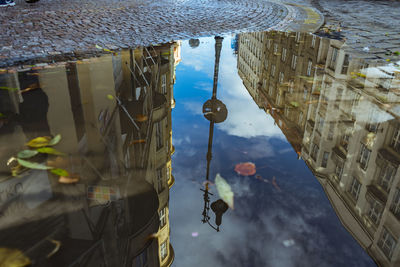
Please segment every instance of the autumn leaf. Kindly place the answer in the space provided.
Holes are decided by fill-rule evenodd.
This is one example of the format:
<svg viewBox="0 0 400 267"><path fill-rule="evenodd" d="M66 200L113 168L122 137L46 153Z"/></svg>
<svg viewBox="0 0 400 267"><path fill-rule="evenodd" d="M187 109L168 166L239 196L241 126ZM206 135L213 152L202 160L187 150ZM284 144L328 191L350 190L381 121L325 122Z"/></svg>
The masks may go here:
<svg viewBox="0 0 400 267"><path fill-rule="evenodd" d="M76 183L79 181L79 177L72 177L60 176L58 182L59 180L59 183L69 184Z"/></svg>
<svg viewBox="0 0 400 267"><path fill-rule="evenodd" d="M51 169L50 172L56 175L61 176L69 176L68 170L67 172L65 169L58 168L54 168L56 169Z"/></svg>
<svg viewBox="0 0 400 267"><path fill-rule="evenodd" d="M39 152L35 150L25 150L18 152L17 157L20 158L27 159L25 158L30 158L38 154Z"/></svg>
<svg viewBox="0 0 400 267"><path fill-rule="evenodd" d="M53 146L59 143L61 139L62 138L60 134L58 134L53 138L52 138L48 144L49 146Z"/></svg>
<svg viewBox="0 0 400 267"><path fill-rule="evenodd" d="M220 174L217 174L215 180L215 184L219 195L222 200L227 203L230 208L233 209L234 207L234 198L233 200L234 194L232 190L231 191L231 186L227 183L225 179L220 176Z"/></svg>
<svg viewBox="0 0 400 267"><path fill-rule="evenodd" d="M57 155L61 155L59 156L65 155L65 154L51 147L44 147L36 149L38 152L46 154Z"/></svg>
<svg viewBox="0 0 400 267"><path fill-rule="evenodd" d="M44 137L38 137L31 140L26 144L27 146L36 148L43 147L48 145L50 141L50 137L46 137L48 136Z"/></svg>
<svg viewBox="0 0 400 267"><path fill-rule="evenodd" d="M45 170L51 169L53 168L39 163L33 162L28 161L24 160L18 158L17 160L19 164L25 167L30 169L34 169Z"/></svg>

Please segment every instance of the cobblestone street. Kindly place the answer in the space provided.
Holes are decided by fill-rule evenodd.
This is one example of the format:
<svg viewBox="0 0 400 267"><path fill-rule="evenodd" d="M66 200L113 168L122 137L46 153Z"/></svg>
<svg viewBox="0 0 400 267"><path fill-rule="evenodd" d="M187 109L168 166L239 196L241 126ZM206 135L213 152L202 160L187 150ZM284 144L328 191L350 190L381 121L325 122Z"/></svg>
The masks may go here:
<svg viewBox="0 0 400 267"><path fill-rule="evenodd" d="M175 39L184 39L195 36L202 36L232 32L266 30L273 26L277 29L284 29L294 18L294 8L289 8L282 4L253 0L242 1L236 0L220 0L216 1L206 0L162 0L155 2L143 0L102 0L96 1L84 0L60 1L43 0L32 5L21 2L14 7L4 8L0 11L0 22L2 26L0 42L0 58L3 66L18 61L24 61L29 58L79 51L89 51L97 45L112 49L163 42Z"/></svg>

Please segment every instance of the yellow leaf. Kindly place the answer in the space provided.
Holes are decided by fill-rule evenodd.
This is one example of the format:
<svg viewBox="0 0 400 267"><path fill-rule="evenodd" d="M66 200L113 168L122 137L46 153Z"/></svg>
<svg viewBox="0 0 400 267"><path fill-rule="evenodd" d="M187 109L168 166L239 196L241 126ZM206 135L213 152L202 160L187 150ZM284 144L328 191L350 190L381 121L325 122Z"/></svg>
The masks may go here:
<svg viewBox="0 0 400 267"><path fill-rule="evenodd" d="M30 147L34 147L36 148L43 147L48 145L51 139L49 139L51 138L46 136L44 137L38 137L33 139L29 141L26 145Z"/></svg>
<svg viewBox="0 0 400 267"><path fill-rule="evenodd" d="M0 266L9 267L22 267L30 265L31 263L30 259L26 256L20 251L16 249L12 249L6 248L2 247L4 248L0 248Z"/></svg>
<svg viewBox="0 0 400 267"><path fill-rule="evenodd" d="M222 200L227 203L229 207L233 209L234 205L234 198L233 200L234 194L232 190L231 191L231 186L227 183L225 179L223 178L218 174L217 173L215 180L215 184L219 195Z"/></svg>

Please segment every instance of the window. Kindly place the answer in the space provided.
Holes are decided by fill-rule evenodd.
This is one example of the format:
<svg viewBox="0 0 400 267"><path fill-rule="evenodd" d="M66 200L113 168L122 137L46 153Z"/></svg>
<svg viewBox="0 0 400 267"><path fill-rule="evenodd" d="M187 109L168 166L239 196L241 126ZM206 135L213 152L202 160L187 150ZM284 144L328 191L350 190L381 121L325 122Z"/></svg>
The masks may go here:
<svg viewBox="0 0 400 267"><path fill-rule="evenodd" d="M298 42L300 42L300 38L301 36L300 32L297 32L295 37L295 41Z"/></svg>
<svg viewBox="0 0 400 267"><path fill-rule="evenodd" d="M286 106L284 110L284 114L287 118L289 115L289 107Z"/></svg>
<svg viewBox="0 0 400 267"><path fill-rule="evenodd" d="M327 166L328 161L329 157L329 155L330 153L326 151L324 151L322 160L321 165L321 167L326 168Z"/></svg>
<svg viewBox="0 0 400 267"><path fill-rule="evenodd" d="M332 47L332 51L330 63L329 64L329 68L333 69L334 71L336 64L337 56L338 52L338 49L334 47Z"/></svg>
<svg viewBox="0 0 400 267"><path fill-rule="evenodd" d="M268 68L268 59L265 59L264 66L267 71Z"/></svg>
<svg viewBox="0 0 400 267"><path fill-rule="evenodd" d="M317 130L321 133L323 129L324 123L324 118L320 116L319 117L319 121L317 126Z"/></svg>
<svg viewBox="0 0 400 267"><path fill-rule="evenodd" d="M336 165L335 170L335 174L338 179L341 180L342 175L343 171L343 162L338 162Z"/></svg>
<svg viewBox="0 0 400 267"><path fill-rule="evenodd" d="M368 212L368 216L374 224L378 225L379 223L383 208L381 204L381 203L374 199L371 199L370 202L370 208Z"/></svg>
<svg viewBox="0 0 400 267"><path fill-rule="evenodd" d="M271 97L273 93L273 88L271 84L269 87L268 93Z"/></svg>
<svg viewBox="0 0 400 267"><path fill-rule="evenodd" d="M361 168L365 170L367 168L369 159L371 152L363 143L361 143L361 147L358 162L359 160L360 166Z"/></svg>
<svg viewBox="0 0 400 267"><path fill-rule="evenodd" d="M166 94L166 74L163 74L161 77L161 92L164 94Z"/></svg>
<svg viewBox="0 0 400 267"><path fill-rule="evenodd" d="M392 182L396 170L394 166L386 162L382 167L379 172L379 176L378 177L379 181L379 185L387 192L389 192Z"/></svg>
<svg viewBox="0 0 400 267"><path fill-rule="evenodd" d="M400 217L400 189L398 188L396 188L396 190L394 198L390 208L390 210L396 217Z"/></svg>
<svg viewBox="0 0 400 267"><path fill-rule="evenodd" d="M388 231L385 227L384 228L383 226L382 235L378 243L379 248L383 251L382 252L388 257L389 261L391 258L396 245L396 241L394 238Z"/></svg>
<svg viewBox="0 0 400 267"><path fill-rule="evenodd" d="M282 50L282 58L281 56L282 61L286 61L287 50L288 49L284 48Z"/></svg>
<svg viewBox="0 0 400 267"><path fill-rule="evenodd" d="M162 148L163 144L163 138L162 125L162 121L160 121L155 123L156 131L156 149L158 150Z"/></svg>
<svg viewBox="0 0 400 267"><path fill-rule="evenodd" d="M274 44L274 50L273 51L275 55L278 51L278 44Z"/></svg>
<svg viewBox="0 0 400 267"><path fill-rule="evenodd" d="M294 70L296 69L297 61L297 56L295 55L292 56L291 68Z"/></svg>
<svg viewBox="0 0 400 267"><path fill-rule="evenodd" d="M144 250L144 251L135 258L133 262L132 267L147 267L148 265L148 260L147 249Z"/></svg>
<svg viewBox="0 0 400 267"><path fill-rule="evenodd" d="M279 74L279 82L282 83L283 83L284 78L284 74L285 73L281 72Z"/></svg>
<svg viewBox="0 0 400 267"><path fill-rule="evenodd" d="M316 160L319 149L318 145L317 144L313 144L312 150L311 152L311 156L314 160L315 162Z"/></svg>
<svg viewBox="0 0 400 267"><path fill-rule="evenodd" d="M350 194L354 197L355 200L358 200L359 194L361 189L361 185L359 181L358 181L356 177L353 177L353 179L351 185L349 189Z"/></svg>
<svg viewBox="0 0 400 267"><path fill-rule="evenodd" d="M289 83L289 93L291 93L292 94L294 90L294 82L292 79Z"/></svg>
<svg viewBox="0 0 400 267"><path fill-rule="evenodd" d="M164 227L166 224L166 207L165 207L159 212L160 224L160 229Z"/></svg>
<svg viewBox="0 0 400 267"><path fill-rule="evenodd" d="M168 253L167 248L167 241L164 241L160 246L160 250L161 260L163 260L167 257Z"/></svg>
<svg viewBox="0 0 400 267"><path fill-rule="evenodd" d="M272 65L271 70L271 76L274 77L275 75L275 69L276 69L275 65Z"/></svg>
<svg viewBox="0 0 400 267"><path fill-rule="evenodd" d="M267 48L270 49L272 42L272 41L270 38L267 43Z"/></svg>
<svg viewBox="0 0 400 267"><path fill-rule="evenodd" d="M348 151L348 147L350 136L349 134L346 134L342 135L342 136L340 140L340 146L341 146L347 151Z"/></svg>
<svg viewBox="0 0 400 267"><path fill-rule="evenodd" d="M299 115L298 120L298 124L301 125L303 120L303 112L300 112Z"/></svg>
<svg viewBox="0 0 400 267"><path fill-rule="evenodd" d="M331 122L329 125L328 137L326 138L329 140L333 140L334 132L334 125L335 127L334 123Z"/></svg>
<svg viewBox="0 0 400 267"><path fill-rule="evenodd" d="M307 98L308 92L307 88L304 88L303 99L304 100L308 99Z"/></svg>
<svg viewBox="0 0 400 267"><path fill-rule="evenodd" d="M343 66L342 67L341 74L347 74L348 69L349 65L349 56L347 53L344 58Z"/></svg>
<svg viewBox="0 0 400 267"><path fill-rule="evenodd" d="M279 107L281 100L281 96L278 90L276 98L276 103Z"/></svg>
<svg viewBox="0 0 400 267"><path fill-rule="evenodd" d="M316 39L316 35L314 35L312 36L311 47L314 48L315 47Z"/></svg>
<svg viewBox="0 0 400 267"><path fill-rule="evenodd" d="M369 122L371 123L367 123L366 125L366 129L370 132L374 132L375 133L377 132L379 127L379 123ZM369 121L372 121L373 120L371 117Z"/></svg>
<svg viewBox="0 0 400 267"><path fill-rule="evenodd" d="M394 150L400 153L400 127L397 127L397 128L394 133L392 139L390 146L394 148Z"/></svg>
<svg viewBox="0 0 400 267"><path fill-rule="evenodd" d="M163 167L156 169L157 175L157 187L158 193L162 192L164 188L163 173Z"/></svg>
<svg viewBox="0 0 400 267"><path fill-rule="evenodd" d="M312 61L310 60L308 61L307 70L307 76L311 76L312 68Z"/></svg>

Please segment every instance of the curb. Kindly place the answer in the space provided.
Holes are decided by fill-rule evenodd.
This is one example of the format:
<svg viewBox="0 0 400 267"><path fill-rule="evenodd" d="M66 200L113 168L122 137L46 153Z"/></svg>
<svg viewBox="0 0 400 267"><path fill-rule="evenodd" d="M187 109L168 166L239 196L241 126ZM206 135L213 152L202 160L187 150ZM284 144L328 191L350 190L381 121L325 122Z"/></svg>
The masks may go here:
<svg viewBox="0 0 400 267"><path fill-rule="evenodd" d="M317 9L313 7L307 6L291 3L283 3L284 5L289 6L296 9L297 13L296 17L288 26L286 30L291 31L316 33L325 23L325 18L323 14Z"/></svg>

